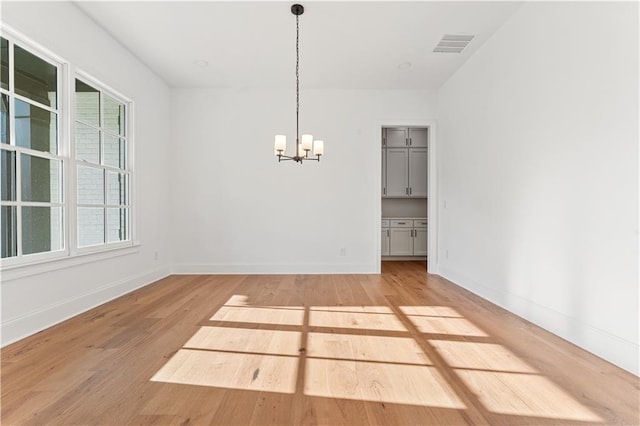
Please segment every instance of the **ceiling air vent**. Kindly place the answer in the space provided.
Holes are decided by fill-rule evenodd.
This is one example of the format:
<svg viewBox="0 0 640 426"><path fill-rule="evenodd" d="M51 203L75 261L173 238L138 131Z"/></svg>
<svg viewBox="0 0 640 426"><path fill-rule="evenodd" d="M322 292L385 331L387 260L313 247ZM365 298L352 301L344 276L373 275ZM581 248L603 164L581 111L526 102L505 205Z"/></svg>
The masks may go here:
<svg viewBox="0 0 640 426"><path fill-rule="evenodd" d="M436 46L433 51L439 53L461 53L471 41L475 37L472 35L451 35L445 34Z"/></svg>

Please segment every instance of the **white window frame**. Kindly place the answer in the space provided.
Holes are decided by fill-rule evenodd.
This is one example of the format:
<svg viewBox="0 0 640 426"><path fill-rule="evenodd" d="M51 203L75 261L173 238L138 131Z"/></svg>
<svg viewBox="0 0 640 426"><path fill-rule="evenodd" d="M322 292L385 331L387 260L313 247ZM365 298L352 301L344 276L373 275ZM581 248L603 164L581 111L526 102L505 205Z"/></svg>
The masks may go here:
<svg viewBox="0 0 640 426"><path fill-rule="evenodd" d="M49 50L3 25L0 35L9 41L9 90L0 89L1 94L9 96L9 105L10 109L9 120L10 138L9 145L2 144L3 149L9 152L16 152L15 174L16 196L16 201L2 201L2 206L16 206L16 222L17 256L0 259L3 270L10 267L26 265L64 258L69 256L68 221L68 199L67 194L69 154L67 140L67 119L65 109L68 105L66 78L69 64ZM57 68L57 108L52 108L36 101L15 93L15 75L14 45L18 45L22 49L45 61ZM15 138L15 103L16 99L57 114L57 154L29 149L17 146ZM60 250L29 254L22 254L22 219L21 208L30 206L39 207L60 207L62 211L62 246ZM52 202L48 203L23 201L21 195L21 162L18 158L17 152L35 157L59 160L61 167L60 176L62 180L60 187L62 194L60 202Z"/></svg>
<svg viewBox="0 0 640 426"><path fill-rule="evenodd" d="M72 201L73 212L68 212L73 224L69 231L72 250L72 254L83 254L101 252L107 250L130 247L136 244L135 207L135 176L133 140L133 116L134 102L119 92L80 69L76 69L70 83L71 108L69 112L70 120L70 149L71 155L69 168L73 176L73 187L70 192L70 197ZM126 143L125 170L100 164L86 163L76 158L75 141L76 106L75 85L76 78L100 91L100 110L103 111L104 98L102 94L107 95L125 105L125 138ZM129 201L128 240L109 243L107 237L107 215L106 210L109 206L106 197L106 190L104 205L85 205L77 203L77 169L78 165L95 168L106 171L119 172L124 171L128 176L128 195ZM78 240L78 228L77 213L79 207L101 207L105 209L104 228L104 243L90 246L79 247ZM104 152L102 123L99 123L100 137L100 159ZM104 173L104 185L107 185L106 173Z"/></svg>
<svg viewBox="0 0 640 426"><path fill-rule="evenodd" d="M57 103L58 125L58 154L56 155L15 146L14 98L24 100L25 98L14 93L14 71L13 48L9 48L9 91L2 89L2 94L10 95L10 145L1 144L8 151L20 150L26 154L47 158L55 158L61 161L62 197L61 203L41 203L23 202L18 198L20 181L20 165L16 156L16 202L2 202L2 206L11 205L60 205L62 209L62 250L9 257L0 259L0 270L4 275L10 271L10 276L20 277L130 253L140 245L137 233L137 181L135 165L134 101L113 88L71 64L45 47L2 22L0 26L0 36L57 67L58 98ZM77 237L77 183L76 178L77 162L75 156L75 81L76 77L105 94L125 104L126 168L129 178L128 186L129 194L129 240L103 244L79 248ZM18 228L16 234L17 244L22 245L21 214L17 214L16 223ZM29 103L42 107L39 103L29 100Z"/></svg>

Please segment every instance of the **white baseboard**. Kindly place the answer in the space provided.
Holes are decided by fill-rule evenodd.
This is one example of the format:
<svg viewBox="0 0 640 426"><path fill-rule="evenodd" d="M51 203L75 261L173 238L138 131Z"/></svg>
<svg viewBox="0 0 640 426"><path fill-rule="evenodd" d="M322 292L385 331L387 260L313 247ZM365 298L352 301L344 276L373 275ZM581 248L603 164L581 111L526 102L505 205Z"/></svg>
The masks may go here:
<svg viewBox="0 0 640 426"><path fill-rule="evenodd" d="M425 256L382 256L381 259L383 261L423 261L421 262L427 261L427 257Z"/></svg>
<svg viewBox="0 0 640 426"><path fill-rule="evenodd" d="M172 272L179 275L196 274L275 274L281 275L304 274L375 274L377 267L373 264L178 264L173 266Z"/></svg>
<svg viewBox="0 0 640 426"><path fill-rule="evenodd" d="M511 312L564 339L636 375L640 374L639 358L640 350L640 345L593 326L582 321L522 297L506 291L498 290L477 282L448 268L441 266L439 273L442 277Z"/></svg>
<svg viewBox="0 0 640 426"><path fill-rule="evenodd" d="M109 301L170 275L170 268L166 266L149 272L110 283L78 297L50 305L40 309L4 321L0 324L1 334L1 343L2 347L27 337Z"/></svg>

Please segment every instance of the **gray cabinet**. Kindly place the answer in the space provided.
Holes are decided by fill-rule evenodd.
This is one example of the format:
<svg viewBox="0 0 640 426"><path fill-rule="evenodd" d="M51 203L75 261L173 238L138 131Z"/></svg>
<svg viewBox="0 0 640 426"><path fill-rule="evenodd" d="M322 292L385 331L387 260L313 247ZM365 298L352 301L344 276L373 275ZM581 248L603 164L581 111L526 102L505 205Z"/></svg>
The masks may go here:
<svg viewBox="0 0 640 426"><path fill-rule="evenodd" d="M387 151L386 149L382 149L382 183L381 181L382 189L382 195L384 198L387 194L386 184L387 180L387 169L386 165L387 161Z"/></svg>
<svg viewBox="0 0 640 426"><path fill-rule="evenodd" d="M386 219L382 220L382 225L381 256L427 256L427 219Z"/></svg>
<svg viewBox="0 0 640 426"><path fill-rule="evenodd" d="M421 229L414 229L414 245L413 250L414 248L413 254L417 256L427 256L428 253L427 248L427 228Z"/></svg>
<svg viewBox="0 0 640 426"><path fill-rule="evenodd" d="M427 198L427 191L428 159L429 157L427 148L387 148L382 151L382 197L408 197Z"/></svg>
<svg viewBox="0 0 640 426"><path fill-rule="evenodd" d="M390 228L390 249L389 251L390 255L399 256L413 256L413 240L412 236L413 232L411 228Z"/></svg>
<svg viewBox="0 0 640 426"><path fill-rule="evenodd" d="M427 256L428 252L427 245L428 245L427 222L426 220L413 220L413 254L417 256Z"/></svg>
<svg viewBox="0 0 640 426"><path fill-rule="evenodd" d="M383 146L388 147L408 147L408 128L384 128L383 131Z"/></svg>
<svg viewBox="0 0 640 426"><path fill-rule="evenodd" d="M389 220L382 220L381 246L381 256L388 256L390 253L390 237Z"/></svg>
<svg viewBox="0 0 640 426"><path fill-rule="evenodd" d="M413 147L418 148L428 148L428 128L393 127L388 127L383 129L382 142L383 147L396 148L402 147L407 148Z"/></svg>
<svg viewBox="0 0 640 426"><path fill-rule="evenodd" d="M416 148L428 148L428 128L408 128L409 147Z"/></svg>
<svg viewBox="0 0 640 426"><path fill-rule="evenodd" d="M383 133L382 170L382 197L407 197L426 198L428 194L427 178L428 174L428 128L384 128Z"/></svg>
<svg viewBox="0 0 640 426"><path fill-rule="evenodd" d="M413 221L409 219L390 219L390 245L389 254L393 256L413 256Z"/></svg>
<svg viewBox="0 0 640 426"><path fill-rule="evenodd" d="M427 183L428 175L427 171L428 167L428 152L427 148L411 148L407 150L408 152L408 181L407 185L409 189L409 196L416 197L427 197Z"/></svg>
<svg viewBox="0 0 640 426"><path fill-rule="evenodd" d="M386 148L386 161L383 165L383 169L387 169L382 173L386 175L386 189L383 193L387 197L404 197L409 195L409 186L408 182L409 176L409 150L405 148Z"/></svg>

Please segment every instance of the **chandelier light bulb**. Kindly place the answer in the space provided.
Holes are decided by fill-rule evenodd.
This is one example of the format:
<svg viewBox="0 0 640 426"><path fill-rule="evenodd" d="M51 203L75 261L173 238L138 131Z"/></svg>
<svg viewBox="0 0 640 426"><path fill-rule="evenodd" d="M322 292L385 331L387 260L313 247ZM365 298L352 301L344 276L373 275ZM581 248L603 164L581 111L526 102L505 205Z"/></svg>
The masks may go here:
<svg viewBox="0 0 640 426"><path fill-rule="evenodd" d="M303 134L302 137L302 149L305 151L311 151L312 147L313 140L313 136L309 134Z"/></svg>
<svg viewBox="0 0 640 426"><path fill-rule="evenodd" d="M275 138L275 142L274 147L275 155L282 155L285 153L286 147L286 135L276 135Z"/></svg>
<svg viewBox="0 0 640 426"><path fill-rule="evenodd" d="M313 142L314 148L314 155L318 156L324 155L324 141L322 140L317 140Z"/></svg>

